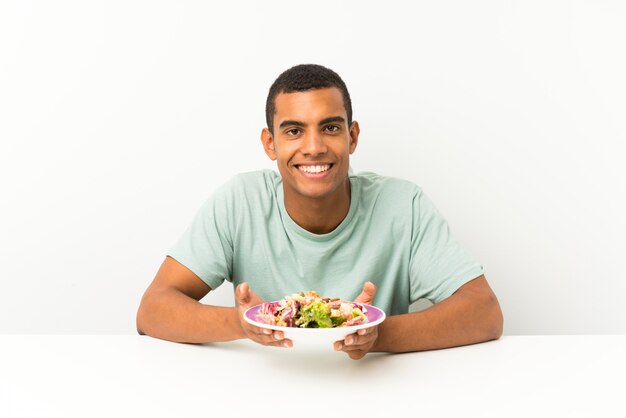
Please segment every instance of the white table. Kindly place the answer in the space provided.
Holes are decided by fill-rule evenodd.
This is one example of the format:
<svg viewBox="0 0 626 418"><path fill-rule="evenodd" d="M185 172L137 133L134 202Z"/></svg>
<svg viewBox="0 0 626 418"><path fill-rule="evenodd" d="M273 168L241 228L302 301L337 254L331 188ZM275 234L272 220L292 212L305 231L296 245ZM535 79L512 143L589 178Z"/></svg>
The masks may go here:
<svg viewBox="0 0 626 418"><path fill-rule="evenodd" d="M0 335L0 417L107 417L260 416L285 417L315 416L321 418L392 416L475 416L626 417L626 336L512 336L488 343L437 351L402 354L370 354L360 361L351 360L344 354L330 351L315 353L258 346L248 341L201 345L178 344L141 336Z"/></svg>

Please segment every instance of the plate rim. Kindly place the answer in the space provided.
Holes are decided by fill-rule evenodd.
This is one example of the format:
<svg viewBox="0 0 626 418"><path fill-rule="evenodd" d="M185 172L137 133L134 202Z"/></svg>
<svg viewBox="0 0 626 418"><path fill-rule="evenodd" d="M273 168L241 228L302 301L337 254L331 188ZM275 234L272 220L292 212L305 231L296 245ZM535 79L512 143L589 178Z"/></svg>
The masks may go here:
<svg viewBox="0 0 626 418"><path fill-rule="evenodd" d="M322 328L308 328L292 327L275 325L265 324L249 318L247 314L250 310L260 307L261 303L248 308L243 313L244 320L250 324L261 328L284 331L285 330L306 330L306 332L324 332L330 330L356 330L372 327L378 325L384 321L387 316L384 310L372 305L361 303L360 304L368 308L372 308L380 312L381 317L374 321L361 324L342 327Z"/></svg>

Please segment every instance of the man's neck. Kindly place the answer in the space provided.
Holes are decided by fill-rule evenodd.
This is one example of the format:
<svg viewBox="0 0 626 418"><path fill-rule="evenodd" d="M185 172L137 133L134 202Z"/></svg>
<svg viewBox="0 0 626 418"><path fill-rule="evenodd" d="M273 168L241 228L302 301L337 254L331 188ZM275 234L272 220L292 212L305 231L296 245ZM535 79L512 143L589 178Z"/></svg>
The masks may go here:
<svg viewBox="0 0 626 418"><path fill-rule="evenodd" d="M319 234L324 234L333 231L345 218L349 212L351 195L350 181L347 177L345 181L333 195L323 199L306 198L302 196L289 196L285 193L285 207L290 217L301 227L312 233Z"/></svg>

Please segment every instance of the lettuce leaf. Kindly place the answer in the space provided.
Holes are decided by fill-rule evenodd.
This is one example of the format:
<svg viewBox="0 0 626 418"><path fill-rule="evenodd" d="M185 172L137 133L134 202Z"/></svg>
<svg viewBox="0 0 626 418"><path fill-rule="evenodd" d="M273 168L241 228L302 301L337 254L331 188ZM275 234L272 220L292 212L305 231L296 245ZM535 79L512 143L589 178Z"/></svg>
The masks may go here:
<svg viewBox="0 0 626 418"><path fill-rule="evenodd" d="M296 325L303 328L333 328L331 317L330 307L326 304L319 300L301 308L301 317L296 321Z"/></svg>

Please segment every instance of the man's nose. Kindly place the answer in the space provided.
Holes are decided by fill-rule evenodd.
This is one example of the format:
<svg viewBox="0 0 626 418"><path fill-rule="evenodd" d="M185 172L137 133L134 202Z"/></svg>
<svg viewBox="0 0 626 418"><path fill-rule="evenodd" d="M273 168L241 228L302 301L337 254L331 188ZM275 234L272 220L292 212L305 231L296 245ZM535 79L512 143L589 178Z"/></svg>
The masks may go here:
<svg viewBox="0 0 626 418"><path fill-rule="evenodd" d="M322 135L318 132L308 132L303 139L301 150L302 153L306 155L312 155L314 156L323 154L327 152L327 147L325 143Z"/></svg>

